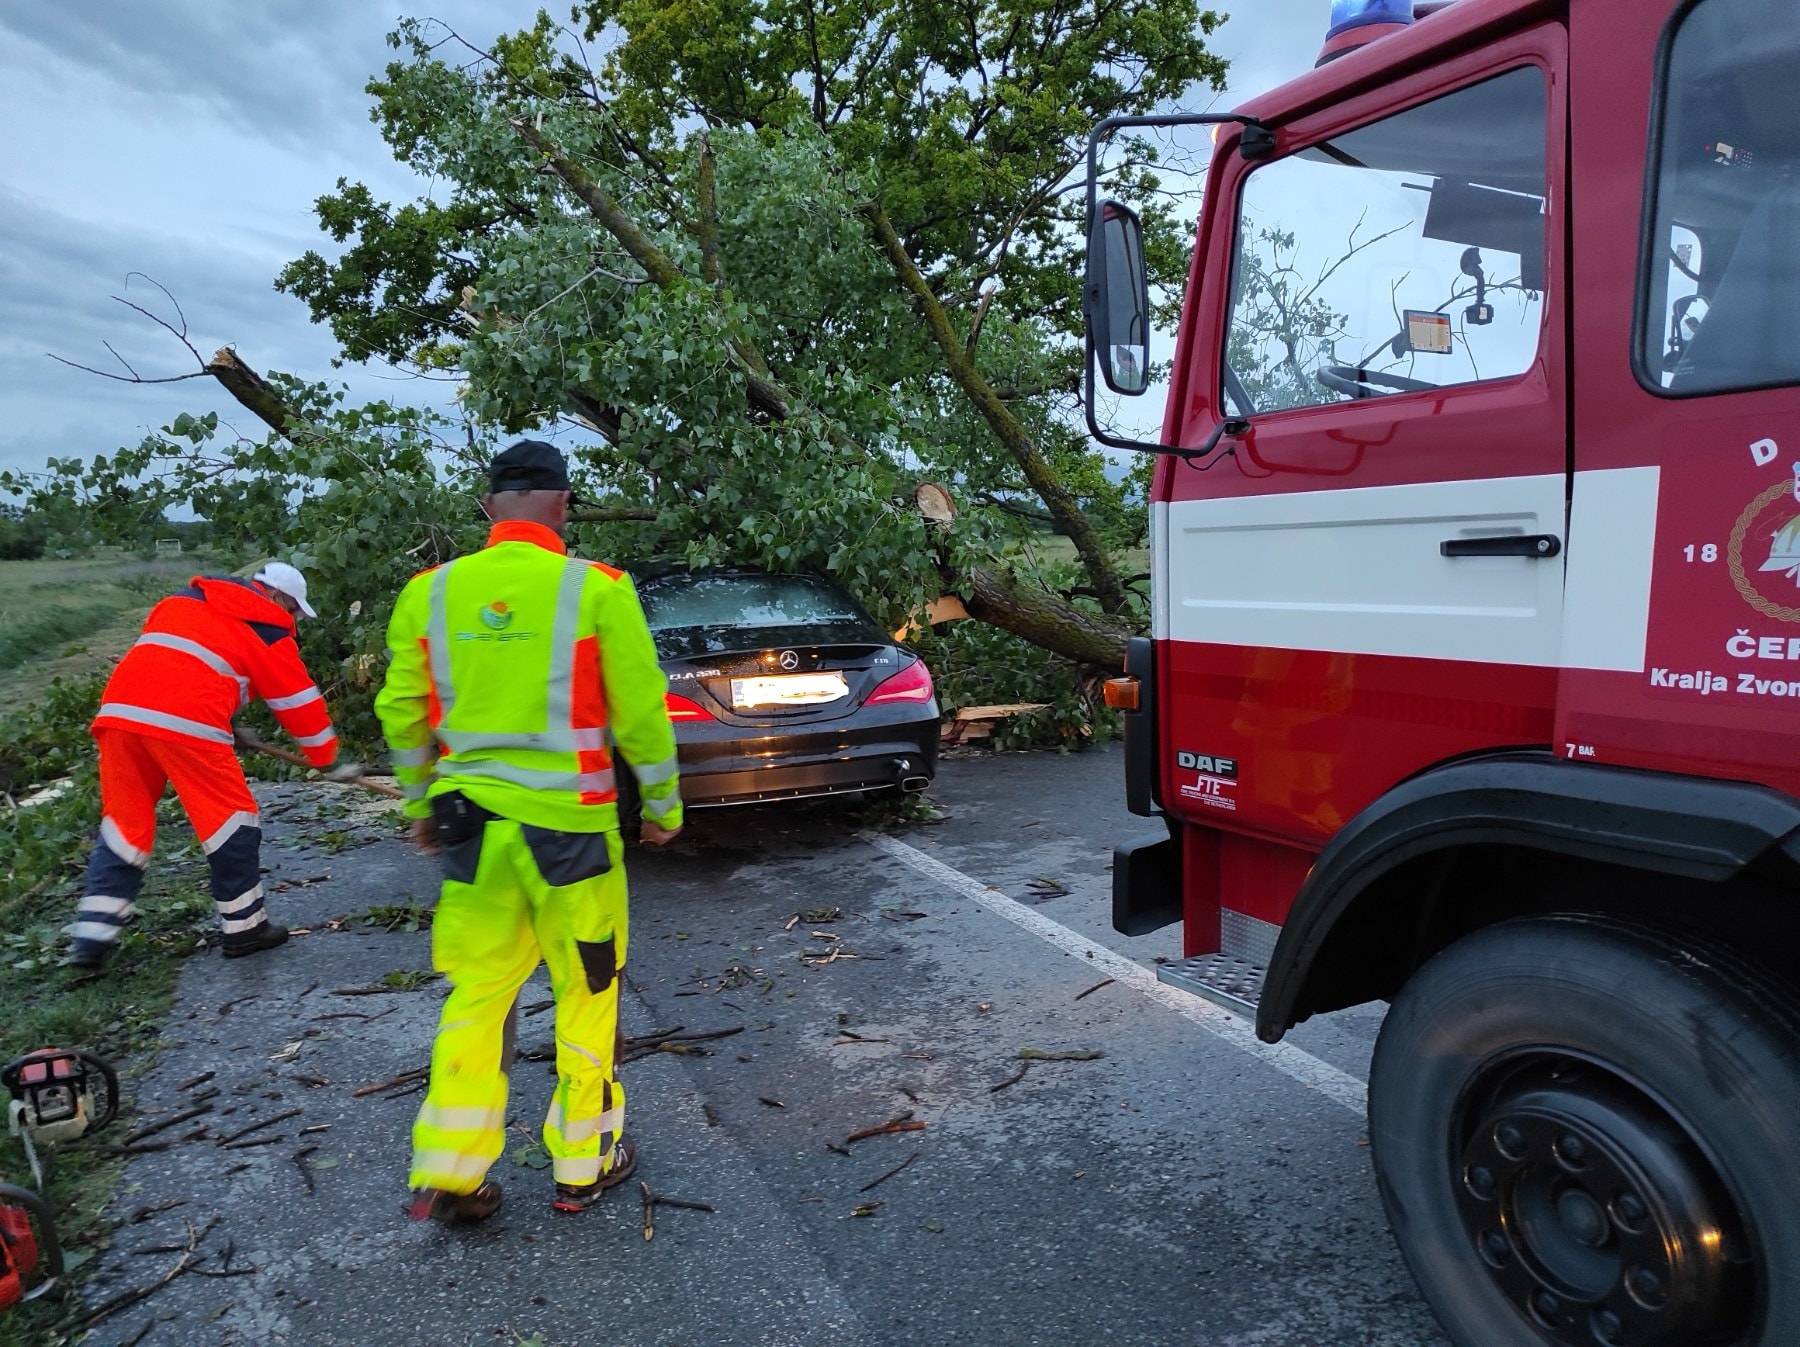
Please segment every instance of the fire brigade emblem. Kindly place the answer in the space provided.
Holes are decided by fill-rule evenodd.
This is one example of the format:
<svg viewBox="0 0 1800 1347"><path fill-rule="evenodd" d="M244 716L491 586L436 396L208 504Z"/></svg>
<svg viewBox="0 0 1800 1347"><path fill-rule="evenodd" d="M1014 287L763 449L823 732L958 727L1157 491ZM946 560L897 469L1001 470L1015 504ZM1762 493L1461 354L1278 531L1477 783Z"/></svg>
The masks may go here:
<svg viewBox="0 0 1800 1347"><path fill-rule="evenodd" d="M480 618L483 624L493 631L503 631L511 625L514 615L505 602L497 600L480 609Z"/></svg>
<svg viewBox="0 0 1800 1347"><path fill-rule="evenodd" d="M1739 518L1728 540L1727 559L1732 578L1741 597L1757 612L1780 621L1800 623L1800 461L1793 465L1793 481L1772 484L1749 504Z"/></svg>

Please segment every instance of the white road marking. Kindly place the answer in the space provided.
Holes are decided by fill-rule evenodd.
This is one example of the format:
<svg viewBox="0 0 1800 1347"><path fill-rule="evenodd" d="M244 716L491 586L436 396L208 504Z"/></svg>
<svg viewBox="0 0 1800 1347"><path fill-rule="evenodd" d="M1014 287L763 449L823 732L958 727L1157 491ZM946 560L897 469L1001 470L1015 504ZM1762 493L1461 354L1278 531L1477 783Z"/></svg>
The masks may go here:
<svg viewBox="0 0 1800 1347"><path fill-rule="evenodd" d="M885 834L866 832L861 835L865 842L941 885L964 896L1098 970L1294 1080L1358 1114L1367 1112L1367 1086L1362 1080L1288 1043L1269 1045L1257 1038L1249 1022L1221 1007L1160 981L1153 971L1026 906L903 841Z"/></svg>

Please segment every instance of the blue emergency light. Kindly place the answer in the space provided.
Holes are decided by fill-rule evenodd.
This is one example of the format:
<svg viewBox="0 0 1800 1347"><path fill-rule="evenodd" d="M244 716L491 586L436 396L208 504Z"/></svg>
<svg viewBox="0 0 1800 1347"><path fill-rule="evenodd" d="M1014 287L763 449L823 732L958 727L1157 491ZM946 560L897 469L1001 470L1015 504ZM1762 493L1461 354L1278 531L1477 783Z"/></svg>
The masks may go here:
<svg viewBox="0 0 1800 1347"><path fill-rule="evenodd" d="M1334 0L1331 13L1331 25L1327 35L1328 41L1354 29L1375 25L1411 24L1414 20L1414 0Z"/></svg>

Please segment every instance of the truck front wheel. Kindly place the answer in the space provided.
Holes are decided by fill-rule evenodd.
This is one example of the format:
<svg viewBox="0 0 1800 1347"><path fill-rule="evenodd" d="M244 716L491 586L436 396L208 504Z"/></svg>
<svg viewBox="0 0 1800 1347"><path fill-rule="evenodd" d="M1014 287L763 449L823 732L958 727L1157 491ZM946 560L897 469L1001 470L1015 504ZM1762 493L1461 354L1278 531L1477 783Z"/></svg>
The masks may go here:
<svg viewBox="0 0 1800 1347"><path fill-rule="evenodd" d="M1427 962L1396 997L1379 1038L1370 1077L1371 1145L1380 1188L1402 1252L1429 1302L1457 1347L1787 1347L1800 1342L1800 1021L1786 990L1738 965L1648 930L1573 917L1503 923L1463 938Z"/></svg>

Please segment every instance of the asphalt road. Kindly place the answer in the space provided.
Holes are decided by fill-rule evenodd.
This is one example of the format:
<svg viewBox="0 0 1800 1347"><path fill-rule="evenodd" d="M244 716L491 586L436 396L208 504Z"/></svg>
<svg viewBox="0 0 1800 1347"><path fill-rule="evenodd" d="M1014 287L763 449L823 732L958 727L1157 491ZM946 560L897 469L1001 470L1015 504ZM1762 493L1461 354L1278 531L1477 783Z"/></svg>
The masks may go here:
<svg viewBox="0 0 1800 1347"><path fill-rule="evenodd" d="M329 921L431 896L436 876L383 822L360 830L312 792L269 795L271 906L314 932L256 960L191 960L163 1052L135 1090L149 1122L216 1088L207 1137L134 1159L116 1207L123 1224L86 1293L91 1305L159 1280L182 1255L134 1251L196 1241L198 1268L100 1324L90 1341L109 1344L537 1345L1094 1344L1116 1347L1442 1347L1385 1229L1355 1101L1380 1016L1365 1009L1304 1027L1286 1053L1259 1049L1239 1024L1145 976L1155 956L1176 953L1175 932L1126 942L1108 928L1109 848L1142 825L1122 811L1115 753L986 757L946 763L936 795L949 819L872 838L830 809L762 809L704 814L671 855L635 854L626 1030L744 1028L705 1056L653 1055L624 1069L641 1174L655 1190L713 1204L716 1213L660 1208L648 1243L635 1184L580 1217L553 1215L532 1143L553 1081L544 1062L523 1060L514 1071L512 1149L496 1168L509 1200L487 1226L460 1232L403 1220L407 1132L419 1096L351 1093L425 1063L439 988L339 997L396 969L429 968L428 936ZM909 1113L927 1127L830 1150L854 1131ZM1021 1049L1102 1051L1095 1060L1037 1061L1010 1087ZM549 1043L553 1011L523 1017L522 1048ZM221 1149L218 1139L294 1108L304 1110ZM548 998L540 977L523 995L528 1009Z"/></svg>

